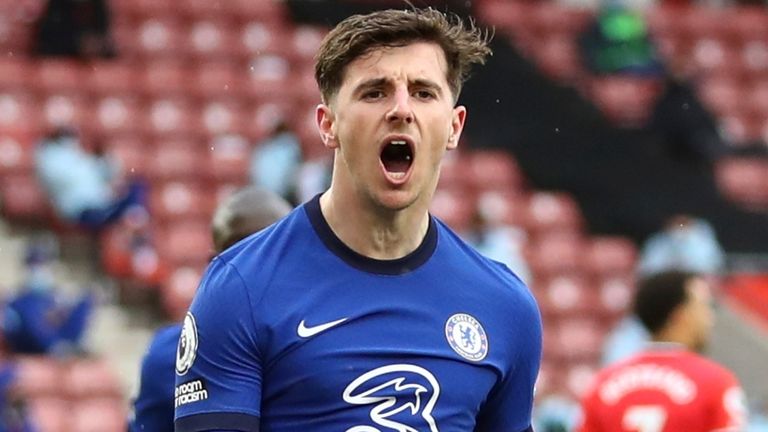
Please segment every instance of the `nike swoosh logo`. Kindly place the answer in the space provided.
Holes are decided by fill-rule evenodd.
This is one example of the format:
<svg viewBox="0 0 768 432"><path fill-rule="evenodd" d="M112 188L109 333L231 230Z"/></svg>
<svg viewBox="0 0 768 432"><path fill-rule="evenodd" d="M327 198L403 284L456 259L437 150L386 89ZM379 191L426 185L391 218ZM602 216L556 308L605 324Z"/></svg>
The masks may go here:
<svg viewBox="0 0 768 432"><path fill-rule="evenodd" d="M341 319L326 323L315 326L307 327L304 320L301 321L297 329L297 333L300 337L304 338L308 338L318 334L333 327L342 323L348 319L346 317Z"/></svg>

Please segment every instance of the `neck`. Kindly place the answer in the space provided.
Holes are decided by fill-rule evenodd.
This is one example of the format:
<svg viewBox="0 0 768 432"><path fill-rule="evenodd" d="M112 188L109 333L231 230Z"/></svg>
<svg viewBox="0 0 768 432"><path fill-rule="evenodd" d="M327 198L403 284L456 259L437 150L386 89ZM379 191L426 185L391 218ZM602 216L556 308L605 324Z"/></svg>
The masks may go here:
<svg viewBox="0 0 768 432"><path fill-rule="evenodd" d="M388 260L402 258L417 249L423 240L428 230L429 220L427 209L417 205L399 211L379 208L361 198L353 191L346 193L334 190L333 186L319 198L321 210L328 224L338 238L351 249L364 256L375 259Z"/></svg>
<svg viewBox="0 0 768 432"><path fill-rule="evenodd" d="M693 350L694 349L692 341L685 333L674 328L666 328L654 335L651 339L654 342L658 343L675 344L680 345L689 350Z"/></svg>

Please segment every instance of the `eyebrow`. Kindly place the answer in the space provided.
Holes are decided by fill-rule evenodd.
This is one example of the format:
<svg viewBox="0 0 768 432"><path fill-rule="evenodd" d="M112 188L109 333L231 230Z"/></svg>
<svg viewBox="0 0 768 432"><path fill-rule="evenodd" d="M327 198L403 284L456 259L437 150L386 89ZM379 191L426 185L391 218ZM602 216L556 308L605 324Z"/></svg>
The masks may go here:
<svg viewBox="0 0 768 432"><path fill-rule="evenodd" d="M357 85L353 91L353 94L358 94L362 91L372 88L383 87L388 85L390 81L386 78L373 78L364 81ZM409 82L409 86L414 86L422 88L427 88L434 91L442 96L443 90L441 86L433 81L426 79L416 79L416 80Z"/></svg>

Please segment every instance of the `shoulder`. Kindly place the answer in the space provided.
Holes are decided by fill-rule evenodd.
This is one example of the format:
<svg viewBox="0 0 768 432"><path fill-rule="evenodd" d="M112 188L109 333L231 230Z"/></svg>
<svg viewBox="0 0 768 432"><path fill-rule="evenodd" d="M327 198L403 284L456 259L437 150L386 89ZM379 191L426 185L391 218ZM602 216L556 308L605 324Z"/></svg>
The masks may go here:
<svg viewBox="0 0 768 432"><path fill-rule="evenodd" d="M178 341L181 333L181 324L173 324L160 329L155 333L147 351L144 361L145 367L160 364L173 364Z"/></svg>

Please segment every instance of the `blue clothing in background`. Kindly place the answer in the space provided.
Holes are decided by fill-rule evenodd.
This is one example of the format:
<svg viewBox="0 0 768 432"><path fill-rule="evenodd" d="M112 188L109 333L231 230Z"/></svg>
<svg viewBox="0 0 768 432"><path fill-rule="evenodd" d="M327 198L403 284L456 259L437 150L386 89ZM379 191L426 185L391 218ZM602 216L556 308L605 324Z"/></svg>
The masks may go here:
<svg viewBox="0 0 768 432"><path fill-rule="evenodd" d="M129 424L129 432L149 431L154 432L173 432L174 404L175 362L178 342L181 331L181 324L174 324L160 329L156 333L142 361L139 392L134 402L134 409L133 418Z"/></svg>
<svg viewBox="0 0 768 432"><path fill-rule="evenodd" d="M708 222L700 219L693 219L683 227L669 228L654 235L647 240L642 250L638 266L639 273L646 275L655 274L666 270L675 269L704 274L717 274L723 269L725 262L725 254L717 239L714 229Z"/></svg>
<svg viewBox="0 0 768 432"><path fill-rule="evenodd" d="M5 306L2 326L5 339L11 350L17 353L34 354L55 354L78 348L93 306L93 300L90 295L86 296L71 308L60 306L52 292L43 290L25 290Z"/></svg>
<svg viewBox="0 0 768 432"><path fill-rule="evenodd" d="M608 365L623 360L643 350L647 345L650 340L650 335L641 322L635 316L631 315L622 319L606 338L603 349L602 365Z"/></svg>
<svg viewBox="0 0 768 432"><path fill-rule="evenodd" d="M251 161L250 174L251 182L256 185L261 186L285 198L289 199L295 188L298 170L301 163L301 148L298 140L293 133L287 131L278 134L272 138L258 145L254 150Z"/></svg>
<svg viewBox="0 0 768 432"><path fill-rule="evenodd" d="M111 171L105 166L106 162L102 159L85 152L74 138L60 138L57 143L45 143L39 146L36 155L36 165L37 175L52 201L54 208L59 216L69 221L77 221L83 211L87 209L98 208L105 208L113 202L113 193L111 185Z"/></svg>

